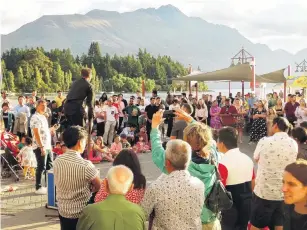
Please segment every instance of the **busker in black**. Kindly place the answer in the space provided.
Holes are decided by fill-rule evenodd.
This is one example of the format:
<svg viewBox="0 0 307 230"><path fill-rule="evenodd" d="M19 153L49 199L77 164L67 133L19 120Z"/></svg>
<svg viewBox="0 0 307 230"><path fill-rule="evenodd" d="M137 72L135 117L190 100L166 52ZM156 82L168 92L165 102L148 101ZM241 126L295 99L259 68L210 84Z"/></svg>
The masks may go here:
<svg viewBox="0 0 307 230"><path fill-rule="evenodd" d="M64 107L64 113L68 123L68 126L74 126L78 125L84 127L85 125L85 111L83 105L84 100L86 100L86 104L88 108L88 119L93 118L93 114L94 98L95 100L93 87L90 83L91 77L91 68L86 68L81 70L81 74L82 78L73 82L66 98L66 101Z"/></svg>

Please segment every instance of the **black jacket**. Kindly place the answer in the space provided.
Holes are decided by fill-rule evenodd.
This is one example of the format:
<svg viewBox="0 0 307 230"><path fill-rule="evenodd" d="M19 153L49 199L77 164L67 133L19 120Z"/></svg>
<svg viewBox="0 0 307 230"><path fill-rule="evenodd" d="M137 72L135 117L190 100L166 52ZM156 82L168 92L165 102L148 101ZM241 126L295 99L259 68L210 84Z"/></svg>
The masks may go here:
<svg viewBox="0 0 307 230"><path fill-rule="evenodd" d="M95 96L94 98L94 92L93 87L86 79L82 78L81 79L74 81L68 93L64 107L65 114L68 115L72 115L78 113L82 111L82 107L84 100L85 100L87 107L88 105L88 110L91 111L93 110Z"/></svg>

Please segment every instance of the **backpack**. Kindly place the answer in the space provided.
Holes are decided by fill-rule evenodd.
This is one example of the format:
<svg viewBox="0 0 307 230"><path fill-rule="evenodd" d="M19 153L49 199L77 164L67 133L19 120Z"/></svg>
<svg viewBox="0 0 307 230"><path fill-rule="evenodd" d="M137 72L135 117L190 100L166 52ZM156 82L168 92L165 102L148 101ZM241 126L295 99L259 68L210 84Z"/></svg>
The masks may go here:
<svg viewBox="0 0 307 230"><path fill-rule="evenodd" d="M228 210L232 207L233 203L232 195L231 192L228 192L222 182L221 179L216 163L213 161L214 167L215 165L216 180L210 192L206 198L205 200L205 204L208 209L217 214L221 212L221 211Z"/></svg>

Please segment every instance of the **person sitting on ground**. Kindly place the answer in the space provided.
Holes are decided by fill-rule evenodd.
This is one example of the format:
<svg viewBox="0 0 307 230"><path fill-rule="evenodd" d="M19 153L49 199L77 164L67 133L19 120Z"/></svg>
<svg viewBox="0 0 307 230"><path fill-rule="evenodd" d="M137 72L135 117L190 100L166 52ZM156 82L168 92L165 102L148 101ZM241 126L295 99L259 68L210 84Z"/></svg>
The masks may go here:
<svg viewBox="0 0 307 230"><path fill-rule="evenodd" d="M284 203L286 204L284 208L284 217L283 230L307 230L307 205L306 207L307 199L307 161L303 159L299 159L293 163L286 166L283 177L283 186L282 188L284 196Z"/></svg>
<svg viewBox="0 0 307 230"><path fill-rule="evenodd" d="M191 147L187 142L180 140L172 140L167 143L165 154L165 167L169 175L164 175L150 185L147 189L141 204L141 206L145 212L147 219L154 210L155 215L153 221L153 228L168 230L197 229L202 229L201 217L202 208L204 201L204 194L205 190L203 182L195 177L191 176L187 169L191 160L192 151Z"/></svg>
<svg viewBox="0 0 307 230"><path fill-rule="evenodd" d="M101 158L102 162L104 160L110 161L108 162L113 162L113 160L112 155L110 151L103 143L103 138L100 136L98 136L93 146L94 153L93 156L96 157Z"/></svg>
<svg viewBox="0 0 307 230"><path fill-rule="evenodd" d="M145 216L143 210L138 205L126 200L125 196L129 191L133 190L134 183L133 185L134 176L132 171L127 167L123 165L118 165L110 168L107 174L107 178L103 181L106 190L109 194L104 201L93 204L91 204L84 208L81 216L78 222L77 229L80 230L99 230L103 229L108 230L145 230Z"/></svg>
<svg viewBox="0 0 307 230"><path fill-rule="evenodd" d="M114 139L114 141L111 146L110 151L110 152L113 156L117 156L119 154L123 147L122 146L121 139L119 135L116 135Z"/></svg>
<svg viewBox="0 0 307 230"><path fill-rule="evenodd" d="M292 130L292 136L296 141L298 145L298 154L297 159L303 159L307 160L307 142L306 144L307 138L307 132L304 128L300 127L297 127Z"/></svg>
<svg viewBox="0 0 307 230"><path fill-rule="evenodd" d="M124 149L130 149L131 148L131 144L128 142L126 134L121 134L120 136L123 150Z"/></svg>
<svg viewBox="0 0 307 230"><path fill-rule="evenodd" d="M135 136L136 126L133 124L128 124L128 126L123 129L121 133L121 134L125 134L127 137L127 139L131 145L133 145L135 141Z"/></svg>
<svg viewBox="0 0 307 230"><path fill-rule="evenodd" d="M149 143L147 134L146 129L146 127L144 126L140 128L140 131L137 135L138 138L142 137L146 145L148 145L150 148L150 143Z"/></svg>
<svg viewBox="0 0 307 230"><path fill-rule="evenodd" d="M61 142L57 141L59 142L56 142L56 144L52 151L54 152L52 153L54 153L58 156L63 154L63 152L61 146Z"/></svg>
<svg viewBox="0 0 307 230"><path fill-rule="evenodd" d="M150 148L148 144L147 146L142 136L140 136L138 141L136 145L134 146L133 147L134 151L137 153L142 153L149 152L150 150Z"/></svg>
<svg viewBox="0 0 307 230"><path fill-rule="evenodd" d="M63 140L68 149L65 153L57 158L54 162L54 181L56 189L56 195L59 214L61 229L75 230L80 215L83 209L87 204L91 196L91 192L95 192L99 190L101 183L98 172L90 161L85 160L81 157L81 153L83 153L86 146L87 136L86 130L79 126L71 126L64 131L63 136Z"/></svg>
<svg viewBox="0 0 307 230"><path fill-rule="evenodd" d="M127 200L134 203L139 204L143 198L145 192L146 184L146 179L144 175L142 173L140 163L138 158L136 154L131 150L123 149L118 155L115 159L113 163L113 166L122 165L124 165L128 167L133 173L134 178L133 181L134 186L133 189L128 192L125 196ZM95 197L95 203L105 200L108 196L109 194L105 186L105 182L102 182L100 189L97 193Z"/></svg>
<svg viewBox="0 0 307 230"><path fill-rule="evenodd" d="M65 144L61 144L61 149L64 154L68 149L66 145Z"/></svg>

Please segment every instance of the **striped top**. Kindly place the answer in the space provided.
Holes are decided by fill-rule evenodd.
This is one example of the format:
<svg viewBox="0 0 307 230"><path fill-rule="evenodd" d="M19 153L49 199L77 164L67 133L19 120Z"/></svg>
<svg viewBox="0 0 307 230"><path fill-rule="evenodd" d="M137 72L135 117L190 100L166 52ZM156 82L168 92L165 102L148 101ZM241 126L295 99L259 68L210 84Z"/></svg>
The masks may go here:
<svg viewBox="0 0 307 230"><path fill-rule="evenodd" d="M56 190L56 196L59 214L63 217L73 219L79 217L83 209L87 204L91 196L90 184L93 179L98 176L98 172L93 164L89 160L84 160L78 152L71 150L69 150L62 155L58 156L54 162L54 178Z"/></svg>

